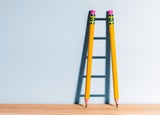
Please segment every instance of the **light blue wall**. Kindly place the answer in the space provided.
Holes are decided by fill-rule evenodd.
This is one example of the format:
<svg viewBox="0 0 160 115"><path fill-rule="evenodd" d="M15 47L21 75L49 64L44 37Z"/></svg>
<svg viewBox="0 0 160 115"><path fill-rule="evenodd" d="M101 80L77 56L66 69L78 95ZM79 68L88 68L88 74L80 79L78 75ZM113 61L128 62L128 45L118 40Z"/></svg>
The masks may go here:
<svg viewBox="0 0 160 115"><path fill-rule="evenodd" d="M159 68L160 62L159 44L160 40L159 28L160 24L159 5L160 4L159 0L136 0L132 1L124 0L78 0L80 1L72 0L0 0L0 103L70 103L74 103L76 89L80 64L82 50L85 32L88 11L91 9L95 9L98 17L105 17L105 12L110 9L113 9L115 13L115 29L116 35L119 77L120 93L120 103L160 103L160 93L157 91L160 86L159 82L160 78ZM113 98L112 89L111 90L111 102L113 102ZM97 33L103 33L101 29L97 29ZM99 81L97 88L100 88L101 81ZM100 101L96 100L92 103L101 103Z"/></svg>

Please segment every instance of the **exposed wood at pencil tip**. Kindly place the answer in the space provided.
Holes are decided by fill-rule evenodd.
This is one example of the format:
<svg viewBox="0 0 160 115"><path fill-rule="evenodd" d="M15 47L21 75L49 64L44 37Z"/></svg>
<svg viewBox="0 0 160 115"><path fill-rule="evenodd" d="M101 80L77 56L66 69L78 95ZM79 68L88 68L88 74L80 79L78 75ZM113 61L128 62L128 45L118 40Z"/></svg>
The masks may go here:
<svg viewBox="0 0 160 115"><path fill-rule="evenodd" d="M116 108L118 109L118 104L116 104Z"/></svg>
<svg viewBox="0 0 160 115"><path fill-rule="evenodd" d="M85 107L87 110L87 106L88 106L86 103Z"/></svg>

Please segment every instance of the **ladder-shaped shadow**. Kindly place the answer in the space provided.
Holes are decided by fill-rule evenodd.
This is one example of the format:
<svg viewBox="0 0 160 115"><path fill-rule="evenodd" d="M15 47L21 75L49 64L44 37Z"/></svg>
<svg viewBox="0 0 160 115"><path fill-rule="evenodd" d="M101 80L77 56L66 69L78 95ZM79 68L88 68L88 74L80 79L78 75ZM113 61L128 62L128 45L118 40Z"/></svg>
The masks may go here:
<svg viewBox="0 0 160 115"><path fill-rule="evenodd" d="M110 46L109 37L108 24L107 15L106 18L95 18L95 21L105 21L106 23L106 37L94 37L94 40L104 40L106 42L105 51L105 56L94 56L91 58L96 59L105 59L105 75L91 75L91 78L105 78L105 90L104 94L91 94L90 97L104 97L104 102L105 104L109 104L110 87ZM76 93L75 98L74 104L75 102L75 104L79 104L80 102L80 98L85 96L81 94L83 79L87 76L84 76L86 60L87 60L88 41L89 35L89 17L90 13L89 11L88 15L86 27L86 31L85 36L83 48L81 60L81 63L79 72L79 76L78 80Z"/></svg>

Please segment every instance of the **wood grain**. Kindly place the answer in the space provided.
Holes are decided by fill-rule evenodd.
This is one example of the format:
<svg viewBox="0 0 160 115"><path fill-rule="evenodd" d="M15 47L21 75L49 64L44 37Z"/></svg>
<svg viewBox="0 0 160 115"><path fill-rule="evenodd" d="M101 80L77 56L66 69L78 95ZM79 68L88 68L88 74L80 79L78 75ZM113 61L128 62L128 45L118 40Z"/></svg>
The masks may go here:
<svg viewBox="0 0 160 115"><path fill-rule="evenodd" d="M130 104L119 105L119 107L117 110L114 105L100 104L98 105L89 105L87 109L85 109L83 105L73 104L72 105L66 104L61 104L63 105L57 104L0 104L0 115L160 115L160 105L158 104L149 104L145 105L139 104L130 105Z"/></svg>

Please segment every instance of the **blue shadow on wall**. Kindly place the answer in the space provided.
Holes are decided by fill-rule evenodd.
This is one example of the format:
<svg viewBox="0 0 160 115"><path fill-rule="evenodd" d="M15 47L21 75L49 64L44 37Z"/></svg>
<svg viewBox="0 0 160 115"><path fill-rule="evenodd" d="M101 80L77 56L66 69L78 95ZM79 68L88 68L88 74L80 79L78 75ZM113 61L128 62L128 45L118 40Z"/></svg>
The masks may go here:
<svg viewBox="0 0 160 115"><path fill-rule="evenodd" d="M91 75L91 78L105 78L105 90L104 94L91 94L90 97L94 97L96 98L100 97L104 97L104 102L105 104L109 104L110 87L110 45L109 38L108 25L108 21L107 16L106 14L106 18L95 18L95 21L105 21L106 23L106 37L94 37L94 41L97 40L101 40L105 41L106 44L105 49L106 47L105 52L105 56L93 56L92 59L105 59L105 75ZM86 76L84 74L86 61L87 59L88 42L89 34L89 17L90 13L89 11L88 15L86 27L86 31L85 36L83 48L81 60L81 63L79 72L79 76L78 80L76 93L75 98L74 104L75 102L75 104L79 104L80 102L80 98L84 98L84 94L81 94L83 80ZM96 22L95 23L96 25Z"/></svg>

